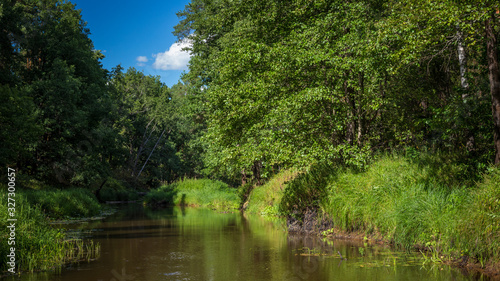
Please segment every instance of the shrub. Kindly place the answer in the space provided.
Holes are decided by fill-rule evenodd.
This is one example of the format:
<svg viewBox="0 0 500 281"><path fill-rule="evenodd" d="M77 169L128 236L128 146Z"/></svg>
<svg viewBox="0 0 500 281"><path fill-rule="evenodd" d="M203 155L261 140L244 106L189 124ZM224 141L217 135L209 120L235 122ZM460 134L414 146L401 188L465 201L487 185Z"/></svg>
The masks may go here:
<svg viewBox="0 0 500 281"><path fill-rule="evenodd" d="M187 179L169 185L165 185L147 194L144 200L144 205L156 205L160 203L167 204L189 206L206 207L218 210L234 210L238 209L240 202L236 189L230 187L226 184L219 181L215 181L207 179Z"/></svg>
<svg viewBox="0 0 500 281"><path fill-rule="evenodd" d="M23 192L27 198L30 204L39 206L39 207L44 213L53 218L58 219L69 217L86 217L98 215L101 210L101 207L94 195L89 190L73 188L74 189L46 191L48 190L32 190Z"/></svg>

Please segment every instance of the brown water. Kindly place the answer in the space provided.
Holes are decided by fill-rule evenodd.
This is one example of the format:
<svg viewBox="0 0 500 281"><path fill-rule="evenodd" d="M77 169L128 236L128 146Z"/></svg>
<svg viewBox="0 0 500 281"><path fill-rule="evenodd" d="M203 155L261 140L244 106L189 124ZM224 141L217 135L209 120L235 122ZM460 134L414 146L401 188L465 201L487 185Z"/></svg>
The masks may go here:
<svg viewBox="0 0 500 281"><path fill-rule="evenodd" d="M87 235L101 244L101 254L99 260L72 265L58 273L25 274L20 277L10 277L5 280L105 281L208 280L407 280L473 280L455 269L439 264L423 265L425 261L419 255L410 255L393 252L386 248L349 241L323 241L319 238L288 235L282 227L258 217L244 216L238 213L223 214L209 210L189 208L185 209L173 208L153 211L130 205L103 221L73 226L75 228L90 230ZM341 259L338 251L345 259Z"/></svg>

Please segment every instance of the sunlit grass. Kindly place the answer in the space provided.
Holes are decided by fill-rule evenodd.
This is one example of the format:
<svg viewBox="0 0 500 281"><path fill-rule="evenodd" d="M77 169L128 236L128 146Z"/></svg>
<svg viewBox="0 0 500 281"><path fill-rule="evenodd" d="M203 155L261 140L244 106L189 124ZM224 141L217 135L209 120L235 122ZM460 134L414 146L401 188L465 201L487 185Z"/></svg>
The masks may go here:
<svg viewBox="0 0 500 281"><path fill-rule="evenodd" d="M319 215L331 221L335 229L347 232L361 232L393 243L407 249L427 249L438 261L444 256L451 258L466 255L482 264L500 261L500 168L491 168L477 184L475 180L482 177L471 173L467 178L468 167L445 159L447 155L421 153L415 156L385 155L378 158L363 172L356 171L343 167L316 165L287 183L282 191L265 185L254 189L251 194L248 211L260 213L267 209L284 216L300 216L308 208L319 209ZM281 181L281 174L267 184Z"/></svg>
<svg viewBox="0 0 500 281"><path fill-rule="evenodd" d="M54 219L60 219L70 217L86 217L98 215L101 211L101 207L94 195L89 190L78 188L80 189L73 188L75 189L59 190L35 190L25 191L21 192L27 197L28 202L32 205L37 205L47 215Z"/></svg>
<svg viewBox="0 0 500 281"><path fill-rule="evenodd" d="M236 189L230 187L226 184L219 181L215 181L207 179L187 179L168 185L164 185L157 189L147 194L144 199L144 204L149 206L162 205L177 205L188 206L205 207L223 211L231 210L235 210L239 208L240 202Z"/></svg>
<svg viewBox="0 0 500 281"><path fill-rule="evenodd" d="M7 225L8 214L7 209L7 204L0 204L0 241L0 258L1 264L0 269L5 272L8 268L7 261L7 256L10 252L10 247L15 247L16 263L16 272L60 269L64 264L76 261L93 259L99 256L100 246L92 242L88 243L81 240L67 240L64 232L53 228L49 226L45 215L39 208L31 206L23 193L16 193L16 228L15 245L8 245L7 241L9 236ZM3 192L0 196L1 202L6 202L7 195Z"/></svg>
<svg viewBox="0 0 500 281"><path fill-rule="evenodd" d="M284 189L288 181L294 179L298 174L298 170L285 170L272 177L268 182L261 186L257 186L253 188L248 199L248 207L244 212L266 215L276 215L278 212L278 206L282 198Z"/></svg>

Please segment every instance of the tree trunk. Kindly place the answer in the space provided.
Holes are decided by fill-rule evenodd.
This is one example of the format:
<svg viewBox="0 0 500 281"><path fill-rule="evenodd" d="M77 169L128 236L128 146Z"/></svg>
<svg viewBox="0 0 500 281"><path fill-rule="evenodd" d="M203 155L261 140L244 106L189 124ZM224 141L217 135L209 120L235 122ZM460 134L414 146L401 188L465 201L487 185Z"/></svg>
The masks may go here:
<svg viewBox="0 0 500 281"><path fill-rule="evenodd" d="M358 105L356 111L357 118L358 124L357 131L357 143L360 148L363 144L362 140L363 136L363 118L362 113L361 102L358 102ZM360 99L363 97L364 93L364 73L360 71L359 76L359 84L360 90L359 95Z"/></svg>
<svg viewBox="0 0 500 281"><path fill-rule="evenodd" d="M162 133L158 139L155 145L149 155L141 169L136 178L140 178L139 177L142 172L144 168L148 162L156 147L160 141L165 131L165 128L162 132ZM168 130L170 131L166 134L169 134L171 130Z"/></svg>
<svg viewBox="0 0 500 281"><path fill-rule="evenodd" d="M498 61L497 50L497 39L495 35L495 31L493 26L495 23L495 18L494 13L491 19L486 20L485 25L486 34L487 42L487 54L489 74L490 90L491 95L492 99L492 113L494 125L494 136L495 158L494 162L496 166L500 165L500 73Z"/></svg>
<svg viewBox="0 0 500 281"><path fill-rule="evenodd" d="M101 198L101 197L100 193L102 189L107 181L107 179L105 179L97 190L96 189L95 195L99 202L101 203L105 203Z"/></svg>
<svg viewBox="0 0 500 281"><path fill-rule="evenodd" d="M466 76L466 65L467 61L465 49L463 45L464 40L463 39L463 33L457 28L457 47L460 69L461 87L464 89L468 89L469 87ZM466 96L465 92L462 96L464 99Z"/></svg>
<svg viewBox="0 0 500 281"><path fill-rule="evenodd" d="M254 163L252 166L252 171L254 180L256 180L256 185L259 186L261 185L261 177L262 161L258 160L260 161L254 161Z"/></svg>
<svg viewBox="0 0 500 281"><path fill-rule="evenodd" d="M355 135L355 128L354 117L356 110L356 106L354 101L354 97L352 95L354 91L354 89L353 88L348 86L348 83L347 78L344 82L345 99L349 109L347 115L346 140L349 145L352 145L354 141Z"/></svg>

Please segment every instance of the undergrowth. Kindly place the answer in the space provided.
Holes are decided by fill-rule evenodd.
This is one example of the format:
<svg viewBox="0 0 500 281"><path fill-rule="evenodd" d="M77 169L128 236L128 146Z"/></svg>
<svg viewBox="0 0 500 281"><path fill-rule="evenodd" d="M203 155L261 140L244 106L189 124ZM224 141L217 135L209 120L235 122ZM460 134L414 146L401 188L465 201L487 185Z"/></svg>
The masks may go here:
<svg viewBox="0 0 500 281"><path fill-rule="evenodd" d="M61 219L69 217L86 217L98 215L101 211L101 207L94 195L89 190L80 188L71 188L73 189L59 190L28 190L22 191L23 194L27 199L30 204L38 206L45 214L54 219Z"/></svg>
<svg viewBox="0 0 500 281"><path fill-rule="evenodd" d="M105 202L108 201L129 201L138 200L139 196L136 190L127 187L119 181L115 179L110 177L100 192L99 196L101 200Z"/></svg>
<svg viewBox="0 0 500 281"><path fill-rule="evenodd" d="M237 210L240 204L240 200L236 189L230 187L223 182L206 179L187 179L168 185L164 185L146 195L144 199L144 204L149 206L162 205L171 205L190 206L205 207L222 211Z"/></svg>
<svg viewBox="0 0 500 281"><path fill-rule="evenodd" d="M249 213L256 213L264 215L278 215L278 207L281 201L282 196L287 183L298 175L298 170L285 170L272 177L268 182L261 186L257 186L253 188L248 199L248 206L245 211Z"/></svg>
<svg viewBox="0 0 500 281"><path fill-rule="evenodd" d="M456 258L466 256L483 264L500 261L500 168L493 168L481 175L472 174L468 176L469 167L446 159L446 155L422 153L407 155L384 155L379 157L362 172L340 166L315 165L286 184L282 191L265 185L254 189L251 194L248 208L249 212L267 213L294 217L302 221L306 209L316 209L321 217L327 219L333 223L335 229L347 232L362 232L393 243L407 249L419 248L428 250L436 255L443 255ZM276 180L271 180L268 184L284 181L277 180L283 175L278 175Z"/></svg>
<svg viewBox="0 0 500 281"><path fill-rule="evenodd" d="M8 222L7 197L6 193L1 193L0 198L0 234L0 270L5 272L9 266L7 264L11 246L15 248L15 255L16 263L15 272L45 270L49 270L61 268L66 263L87 259L92 259L99 255L100 245L91 243L85 243L81 240L67 240L63 231L52 228L48 223L45 214L37 207L33 207L28 201L25 195L21 193L16 193L15 201L16 207L15 217L17 220L15 223L15 244L9 245L7 242L10 236L10 232L7 226L10 222Z"/></svg>

